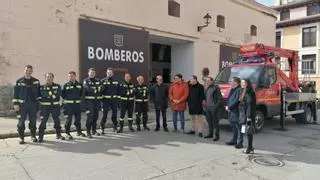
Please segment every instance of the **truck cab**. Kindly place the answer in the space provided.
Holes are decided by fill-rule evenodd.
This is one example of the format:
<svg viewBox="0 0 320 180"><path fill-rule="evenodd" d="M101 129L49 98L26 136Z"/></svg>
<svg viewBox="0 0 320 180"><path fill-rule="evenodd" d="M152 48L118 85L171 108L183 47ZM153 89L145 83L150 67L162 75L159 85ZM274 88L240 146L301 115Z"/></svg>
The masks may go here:
<svg viewBox="0 0 320 180"><path fill-rule="evenodd" d="M219 86L226 105L228 97L231 87L229 83L233 77L238 77L242 79L249 79L253 87L256 94L257 102L255 125L256 132L260 132L264 125L265 120L280 115L281 107L281 91L294 92L298 92L299 86L298 88L297 56L297 52L295 51L274 48L269 46L265 46L262 44L254 44L250 45L245 45L240 47L239 59L237 63L223 69L217 76L214 82ZM277 67L279 66L274 61L275 57L285 57L289 59L291 69L289 77ZM227 117L227 112L225 111L223 116Z"/></svg>

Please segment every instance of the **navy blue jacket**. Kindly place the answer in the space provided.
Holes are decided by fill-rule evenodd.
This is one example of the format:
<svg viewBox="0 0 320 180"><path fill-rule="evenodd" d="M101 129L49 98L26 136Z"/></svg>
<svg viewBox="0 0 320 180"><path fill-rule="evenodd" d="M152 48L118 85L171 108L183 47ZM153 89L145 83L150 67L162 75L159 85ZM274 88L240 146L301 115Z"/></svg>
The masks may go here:
<svg viewBox="0 0 320 180"><path fill-rule="evenodd" d="M54 83L50 85L47 84L40 87L40 95L41 93L40 104L43 105L59 105L60 102L61 92L62 94L61 87L59 84Z"/></svg>
<svg viewBox="0 0 320 180"><path fill-rule="evenodd" d="M135 91L136 103L147 102L148 102L149 98L149 90L148 86L146 86L145 84L139 85L138 83L135 88Z"/></svg>
<svg viewBox="0 0 320 180"><path fill-rule="evenodd" d="M77 81L73 82L69 81L70 82L65 83L62 90L62 97L66 103L75 103L75 101L80 102L80 101L82 98L83 92L83 88L82 84Z"/></svg>
<svg viewBox="0 0 320 180"><path fill-rule="evenodd" d="M106 77L101 80L102 89L101 90L103 98L104 99L106 99L115 100L119 98L119 95L120 83L117 81L112 77Z"/></svg>
<svg viewBox="0 0 320 180"><path fill-rule="evenodd" d="M121 100L132 100L134 99L135 91L134 85L131 83L124 82L120 84L119 91L119 95Z"/></svg>
<svg viewBox="0 0 320 180"><path fill-rule="evenodd" d="M228 116L228 120L231 122L238 122L239 120L239 108L238 108L240 93L240 87L238 86L237 88L231 89L228 98L228 107L229 111Z"/></svg>
<svg viewBox="0 0 320 180"><path fill-rule="evenodd" d="M99 79L95 78L85 78L83 82L84 94L84 98L87 100L91 100L102 99L101 94L101 83Z"/></svg>
<svg viewBox="0 0 320 180"><path fill-rule="evenodd" d="M26 84L28 80L24 77L17 79L15 86L14 87L14 97L12 101L14 104L15 105L23 104L24 103L28 101L32 101L37 102L38 99L39 101L40 95L40 84L39 80L33 77L31 77L30 82L30 84ZM28 92L29 90L29 95L33 96L32 97L28 97Z"/></svg>

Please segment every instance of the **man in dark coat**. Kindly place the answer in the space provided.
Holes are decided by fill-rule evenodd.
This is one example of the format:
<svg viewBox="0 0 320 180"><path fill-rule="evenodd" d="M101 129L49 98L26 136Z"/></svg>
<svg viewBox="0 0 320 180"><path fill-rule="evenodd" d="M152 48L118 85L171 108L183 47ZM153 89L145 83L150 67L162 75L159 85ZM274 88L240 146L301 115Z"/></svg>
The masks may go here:
<svg viewBox="0 0 320 180"><path fill-rule="evenodd" d="M218 86L213 83L213 78L208 76L207 80L207 84L208 86L205 91L206 103L205 101L206 116L209 127L209 134L204 138L213 138L213 134L215 130L215 136L213 140L214 141L218 141L220 137L219 132L219 123L221 110L223 103L223 99L219 86Z"/></svg>
<svg viewBox="0 0 320 180"><path fill-rule="evenodd" d="M236 148L241 148L240 145L243 141L243 136L241 132L241 127L239 123L239 109L238 107L240 95L240 78L236 77L233 77L230 84L232 89L230 91L228 98L228 104L227 108L228 112L228 119L232 128L233 137L231 141L226 143L228 145L236 145Z"/></svg>
<svg viewBox="0 0 320 180"><path fill-rule="evenodd" d="M163 120L163 127L164 131L168 132L167 123L166 111L168 106L168 85L167 87L164 83L163 85L163 80L162 76L158 75L156 78L157 83L152 86L150 93L150 97L152 102L153 102L155 110L156 110L156 127L155 131L159 131L160 127L160 112L161 112Z"/></svg>
<svg viewBox="0 0 320 180"><path fill-rule="evenodd" d="M188 102L189 112L191 119L192 123L192 127L191 131L186 134L193 134L198 133L200 138L201 137L204 135L202 133L204 124L203 120L203 109L202 105L204 101L205 97L204 96L204 89L203 85L198 82L197 77L198 76L193 75L189 83L189 93Z"/></svg>

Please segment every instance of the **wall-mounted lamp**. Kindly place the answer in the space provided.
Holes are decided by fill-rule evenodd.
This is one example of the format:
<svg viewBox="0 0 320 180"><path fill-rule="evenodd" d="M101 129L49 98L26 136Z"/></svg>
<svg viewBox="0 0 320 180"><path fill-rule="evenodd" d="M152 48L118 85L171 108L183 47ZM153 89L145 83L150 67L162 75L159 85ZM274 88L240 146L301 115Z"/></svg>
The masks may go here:
<svg viewBox="0 0 320 180"><path fill-rule="evenodd" d="M204 24L206 24L202 26L198 26L197 30L198 28L198 32L200 32L202 28L207 27L211 22L212 18L209 14L208 12L203 18Z"/></svg>

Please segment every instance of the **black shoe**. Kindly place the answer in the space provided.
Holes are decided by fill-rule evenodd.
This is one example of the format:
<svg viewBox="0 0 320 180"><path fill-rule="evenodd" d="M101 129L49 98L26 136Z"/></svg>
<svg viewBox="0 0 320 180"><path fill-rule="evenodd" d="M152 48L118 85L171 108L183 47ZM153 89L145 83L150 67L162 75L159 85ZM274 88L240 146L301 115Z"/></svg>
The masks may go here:
<svg viewBox="0 0 320 180"><path fill-rule="evenodd" d="M77 132L77 136L84 137L86 137L86 135L80 131L81 132Z"/></svg>
<svg viewBox="0 0 320 180"><path fill-rule="evenodd" d="M148 126L144 126L143 129L146 131L150 131L150 128Z"/></svg>
<svg viewBox="0 0 320 180"><path fill-rule="evenodd" d="M116 132L118 133L122 133L123 131L123 129L121 128Z"/></svg>
<svg viewBox="0 0 320 180"><path fill-rule="evenodd" d="M67 134L66 137L67 140L72 140L74 138L69 134Z"/></svg>
<svg viewBox="0 0 320 180"><path fill-rule="evenodd" d="M185 134L191 135L194 135L195 133L195 131L190 131Z"/></svg>
<svg viewBox="0 0 320 180"><path fill-rule="evenodd" d="M244 152L245 154L249 154L252 153L253 155L254 151L254 148L247 148Z"/></svg>
<svg viewBox="0 0 320 180"><path fill-rule="evenodd" d="M117 132L118 131L117 127L113 127L113 132Z"/></svg>
<svg viewBox="0 0 320 180"><path fill-rule="evenodd" d="M45 141L43 139L39 138L38 141L39 143L43 143Z"/></svg>
<svg viewBox="0 0 320 180"><path fill-rule="evenodd" d="M169 132L169 130L166 126L164 129L165 132Z"/></svg>
<svg viewBox="0 0 320 180"><path fill-rule="evenodd" d="M132 127L128 129L132 132L136 132L135 131Z"/></svg>
<svg viewBox="0 0 320 180"><path fill-rule="evenodd" d="M157 132L161 129L159 128L157 128L153 131Z"/></svg>
<svg viewBox="0 0 320 180"><path fill-rule="evenodd" d="M230 145L236 145L236 143L234 142L226 142L226 145L232 146Z"/></svg>
<svg viewBox="0 0 320 180"><path fill-rule="evenodd" d="M207 138L213 138L213 135L208 135L203 138L209 139Z"/></svg>
<svg viewBox="0 0 320 180"><path fill-rule="evenodd" d="M100 136L101 134L100 133L96 131L92 131L92 135Z"/></svg>
<svg viewBox="0 0 320 180"><path fill-rule="evenodd" d="M200 132L198 136L201 138L203 137L203 134L201 133Z"/></svg>
<svg viewBox="0 0 320 180"><path fill-rule="evenodd" d="M105 135L105 130L103 129L101 129L101 135Z"/></svg>
<svg viewBox="0 0 320 180"><path fill-rule="evenodd" d="M244 147L243 146L242 144L236 144L235 147L236 149L240 149Z"/></svg>
<svg viewBox="0 0 320 180"><path fill-rule="evenodd" d="M38 141L36 137L34 135L32 138L31 136L31 141L35 143L36 142Z"/></svg>
<svg viewBox="0 0 320 180"><path fill-rule="evenodd" d="M20 145L24 144L25 144L25 143L24 139L20 139L19 142L19 144L22 144Z"/></svg>
<svg viewBox="0 0 320 180"><path fill-rule="evenodd" d="M141 131L141 127L139 126L137 126L137 131Z"/></svg>
<svg viewBox="0 0 320 180"><path fill-rule="evenodd" d="M92 137L92 136L90 132L87 132L87 136L90 140Z"/></svg>
<svg viewBox="0 0 320 180"><path fill-rule="evenodd" d="M65 140L65 137L61 135L57 135L56 138L57 139L61 140Z"/></svg>
<svg viewBox="0 0 320 180"><path fill-rule="evenodd" d="M214 141L218 141L219 139L219 137L216 137L212 140Z"/></svg>

